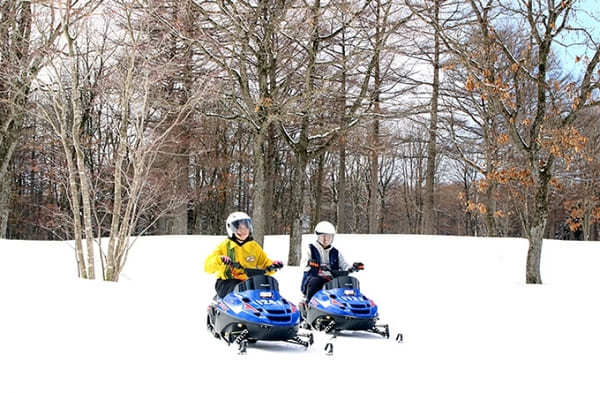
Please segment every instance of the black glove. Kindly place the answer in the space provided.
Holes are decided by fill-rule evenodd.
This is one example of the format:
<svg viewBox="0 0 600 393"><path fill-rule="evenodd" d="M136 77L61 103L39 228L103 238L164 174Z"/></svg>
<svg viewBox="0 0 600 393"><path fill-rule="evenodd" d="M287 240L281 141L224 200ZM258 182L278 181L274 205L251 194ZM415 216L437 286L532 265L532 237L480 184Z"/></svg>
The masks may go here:
<svg viewBox="0 0 600 393"><path fill-rule="evenodd" d="M284 266L282 262L280 261L273 261L273 263L267 267L266 271L274 271L280 269Z"/></svg>
<svg viewBox="0 0 600 393"><path fill-rule="evenodd" d="M355 262L350 270L356 272L360 270L364 270L364 264L360 262Z"/></svg>

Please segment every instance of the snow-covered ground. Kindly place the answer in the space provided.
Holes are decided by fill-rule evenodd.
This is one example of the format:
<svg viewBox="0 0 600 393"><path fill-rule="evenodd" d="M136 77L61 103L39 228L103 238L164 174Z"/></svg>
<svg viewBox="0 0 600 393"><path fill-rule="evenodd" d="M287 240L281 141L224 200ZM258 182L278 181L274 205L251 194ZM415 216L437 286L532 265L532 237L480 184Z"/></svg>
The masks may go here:
<svg viewBox="0 0 600 393"><path fill-rule="evenodd" d="M542 258L542 286L530 286L523 284L527 242L523 239L500 239L398 235L338 235L334 243L350 261L364 261L366 269L358 274L363 292L378 303L383 322L390 323L392 338L402 331L405 341L401 344L372 335L349 334L336 338L334 356L324 356L325 337L317 336L315 345L308 350L286 343L261 343L250 346L246 357L210 336L205 329L205 309L213 293L214 278L203 272L203 260L223 236L145 237L137 240L119 284L77 280L72 249L69 242L0 241L0 392L120 392L301 391L371 392L377 391L430 392L598 392L600 388L600 318L597 305L600 300L600 242L545 241ZM301 268L287 266L276 274L284 297L295 302L300 299ZM270 236L265 240L265 250L272 259L287 260L287 236Z"/></svg>

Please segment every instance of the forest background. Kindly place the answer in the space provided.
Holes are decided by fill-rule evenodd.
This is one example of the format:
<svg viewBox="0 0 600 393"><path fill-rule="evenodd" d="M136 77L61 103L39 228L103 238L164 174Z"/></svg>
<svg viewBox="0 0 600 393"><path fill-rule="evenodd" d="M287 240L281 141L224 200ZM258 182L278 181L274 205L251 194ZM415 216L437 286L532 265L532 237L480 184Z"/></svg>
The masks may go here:
<svg viewBox="0 0 600 393"><path fill-rule="evenodd" d="M600 213L598 124L600 37L595 1L560 0L230 1L130 1L114 0L18 1L0 0L0 238L74 241L80 277L94 278L99 257L103 279L117 280L135 235L166 234L223 234L226 215L235 210L247 211L254 219L254 236L261 244L265 234L290 234L289 265L299 264L301 237L322 219L335 222L339 233L391 233L518 237L528 238L527 283L541 283L539 264L543 238L598 240Z"/></svg>

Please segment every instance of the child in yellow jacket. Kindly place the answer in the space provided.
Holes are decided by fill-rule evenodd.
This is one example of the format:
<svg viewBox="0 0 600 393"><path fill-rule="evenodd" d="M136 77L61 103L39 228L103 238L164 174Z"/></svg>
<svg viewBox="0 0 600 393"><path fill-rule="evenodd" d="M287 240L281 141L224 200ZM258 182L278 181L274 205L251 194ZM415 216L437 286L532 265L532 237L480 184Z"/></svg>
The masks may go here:
<svg viewBox="0 0 600 393"><path fill-rule="evenodd" d="M218 296L222 298L234 289L235 286L248 278L242 269L234 267L234 263L239 263L243 268L260 269L265 270L267 267L272 266L278 268L283 266L282 262L270 260L261 247L252 237L252 220L248 215L242 212L234 212L229 215L226 221L226 226L228 238L221 242L217 247L205 260L204 270L208 273L215 273L217 277L215 288ZM275 271L271 271L265 274L271 275Z"/></svg>

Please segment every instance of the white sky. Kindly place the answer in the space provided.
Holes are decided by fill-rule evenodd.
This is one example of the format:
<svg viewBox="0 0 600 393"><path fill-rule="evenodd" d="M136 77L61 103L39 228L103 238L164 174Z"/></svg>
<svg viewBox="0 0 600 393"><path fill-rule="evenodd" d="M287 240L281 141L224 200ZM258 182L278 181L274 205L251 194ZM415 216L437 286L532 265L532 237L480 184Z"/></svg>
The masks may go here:
<svg viewBox="0 0 600 393"><path fill-rule="evenodd" d="M76 280L73 252L66 242L0 241L0 392L189 392L234 391L255 392L279 391L396 392L599 392L600 318L597 311L600 294L600 242L545 241L542 261L543 286L526 286L523 282L527 242L522 239L498 239L404 235L338 235L334 242L350 261L364 261L366 269L358 275L363 293L377 302L383 322L390 324L392 337L402 331L406 341L402 344L365 334L350 334L336 338L334 357L324 356L323 349L327 338L318 334L315 345L307 350L286 343L264 343L250 346L246 356L237 355L235 349L211 337L205 330L205 311L213 292L214 278L203 272L203 259L223 236L142 237L134 247L120 284ZM299 300L300 267L286 267L276 274L283 295L294 303ZM273 259L287 259L287 237L275 236L266 238L265 251Z"/></svg>

